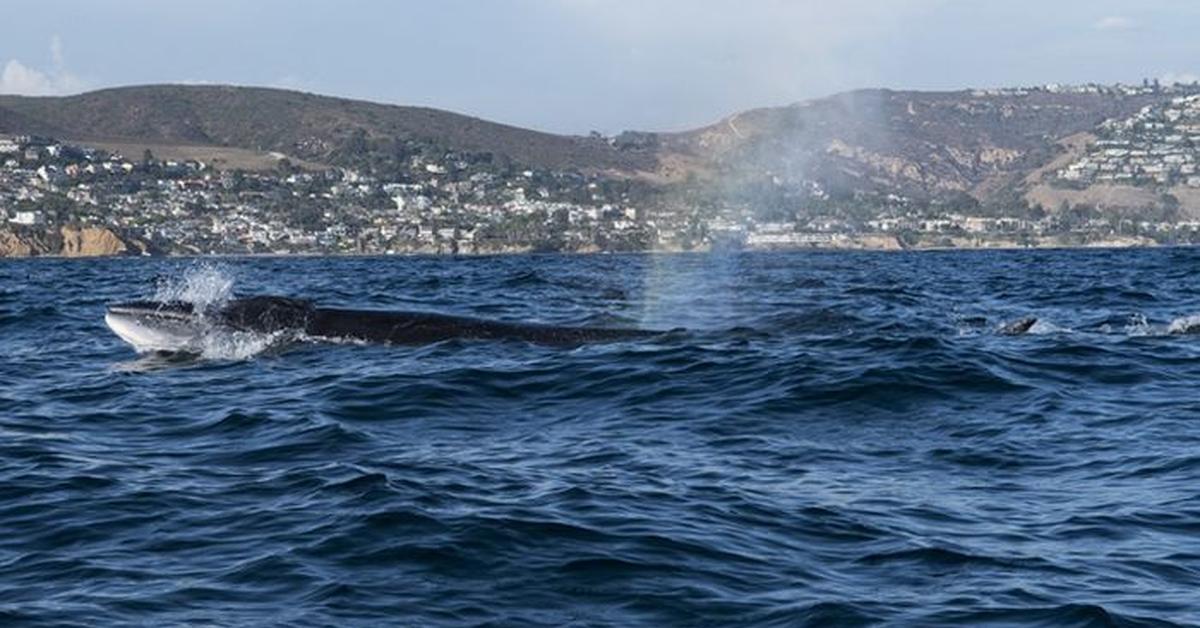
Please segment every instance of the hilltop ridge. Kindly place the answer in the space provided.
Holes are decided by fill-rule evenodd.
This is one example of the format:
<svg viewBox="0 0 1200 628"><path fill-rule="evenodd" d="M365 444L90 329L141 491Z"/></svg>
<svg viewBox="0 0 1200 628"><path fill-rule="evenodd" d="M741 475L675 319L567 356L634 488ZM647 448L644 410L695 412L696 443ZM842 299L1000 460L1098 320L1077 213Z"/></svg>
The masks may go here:
<svg viewBox="0 0 1200 628"><path fill-rule="evenodd" d="M644 153L617 150L605 142L583 136L565 136L524 129L438 109L380 104L273 88L199 85L152 85L104 89L75 96L55 97L0 96L0 133L45 135L75 141L144 143L155 145L218 146L277 152L316 162L345 163L348 153L389 150L397 142L411 142L449 150L493 154L536 167L614 169L631 172L653 165Z"/></svg>

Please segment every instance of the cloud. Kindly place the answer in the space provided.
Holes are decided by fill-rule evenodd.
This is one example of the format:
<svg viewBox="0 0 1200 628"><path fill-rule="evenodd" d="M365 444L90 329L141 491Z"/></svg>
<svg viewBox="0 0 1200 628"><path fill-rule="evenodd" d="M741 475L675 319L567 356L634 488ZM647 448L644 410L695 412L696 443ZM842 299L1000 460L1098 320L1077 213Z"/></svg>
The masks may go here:
<svg viewBox="0 0 1200 628"><path fill-rule="evenodd" d="M1200 82L1200 77L1196 74L1188 72L1167 72L1158 78L1163 85L1182 84L1191 84Z"/></svg>
<svg viewBox="0 0 1200 628"><path fill-rule="evenodd" d="M0 93L34 96L46 96L76 93L87 89L87 83L67 70L62 42L60 37L56 35L51 38L49 43L51 66L49 70L42 70L29 66L17 59L11 59L6 62L0 75Z"/></svg>
<svg viewBox="0 0 1200 628"><path fill-rule="evenodd" d="M0 93L27 95L44 95L53 92L51 81L46 74L26 66L16 59L8 61L4 66L3 71L0 75Z"/></svg>
<svg viewBox="0 0 1200 628"><path fill-rule="evenodd" d="M1125 16L1113 15L1115 16L1105 16L1094 22L1092 26L1095 30L1104 31L1114 31L1129 30L1133 28L1137 25L1135 21Z"/></svg>

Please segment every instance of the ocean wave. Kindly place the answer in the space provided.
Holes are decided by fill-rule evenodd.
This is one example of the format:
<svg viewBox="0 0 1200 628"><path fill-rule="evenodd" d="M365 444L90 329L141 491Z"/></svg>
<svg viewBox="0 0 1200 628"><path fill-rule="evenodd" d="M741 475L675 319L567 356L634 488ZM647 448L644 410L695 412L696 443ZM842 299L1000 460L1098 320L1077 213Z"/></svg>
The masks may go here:
<svg viewBox="0 0 1200 628"><path fill-rule="evenodd" d="M192 272L193 262L135 259L89 264L51 259L0 269L5 357L0 367L0 622L40 625L380 625L403 619L417 625L1197 625L1200 564L1195 382L1200 380L1200 345L1168 329L1200 308L1200 276L1183 271L1200 253L1188 250L1112 253L1023 251L944 255L769 254L442 259L438 258L232 259ZM213 303L231 294L284 294L355 308L407 306L555 323L660 322L688 329L646 341L562 348L507 342L453 342L401 347L316 343L308 339L221 338L196 356L133 356L102 324L104 303L127 299L156 276L169 278L161 295ZM996 334L998 324L1031 315L1055 327L1027 337Z"/></svg>

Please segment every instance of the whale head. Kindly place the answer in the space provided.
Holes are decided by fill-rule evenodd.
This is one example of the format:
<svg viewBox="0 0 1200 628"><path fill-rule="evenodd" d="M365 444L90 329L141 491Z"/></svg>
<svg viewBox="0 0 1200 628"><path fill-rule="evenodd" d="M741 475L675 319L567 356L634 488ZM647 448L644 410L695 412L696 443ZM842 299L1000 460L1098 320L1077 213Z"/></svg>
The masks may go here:
<svg viewBox="0 0 1200 628"><path fill-rule="evenodd" d="M135 301L108 305L104 321L113 332L140 352L164 351L169 352L188 351L194 347L204 331L204 315L193 304L181 301Z"/></svg>
<svg viewBox="0 0 1200 628"><path fill-rule="evenodd" d="M304 332L314 309L311 303L305 300L268 296L258 296L232 300L217 306L202 308L185 301L135 301L108 305L104 321L116 335L140 352L198 352L205 335L216 330L224 330L272 334L283 331Z"/></svg>

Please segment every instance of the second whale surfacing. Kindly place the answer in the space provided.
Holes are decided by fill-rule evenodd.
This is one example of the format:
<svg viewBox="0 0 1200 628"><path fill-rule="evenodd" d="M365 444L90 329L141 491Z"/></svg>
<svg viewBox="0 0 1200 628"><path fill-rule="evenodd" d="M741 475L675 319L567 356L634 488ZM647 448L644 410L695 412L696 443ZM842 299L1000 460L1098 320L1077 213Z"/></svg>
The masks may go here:
<svg viewBox="0 0 1200 628"><path fill-rule="evenodd" d="M362 310L319 307L309 300L275 296L255 296L231 300L218 306L203 308L183 301L138 301L109 305L104 318L114 333L141 352L182 352L194 350L198 340L215 329L264 334L288 334L311 339L406 345L427 344L453 339L510 340L565 346L596 342L608 342L653 337L665 332L634 329L576 327L496 321L469 317L420 312Z"/></svg>

